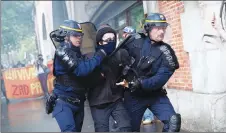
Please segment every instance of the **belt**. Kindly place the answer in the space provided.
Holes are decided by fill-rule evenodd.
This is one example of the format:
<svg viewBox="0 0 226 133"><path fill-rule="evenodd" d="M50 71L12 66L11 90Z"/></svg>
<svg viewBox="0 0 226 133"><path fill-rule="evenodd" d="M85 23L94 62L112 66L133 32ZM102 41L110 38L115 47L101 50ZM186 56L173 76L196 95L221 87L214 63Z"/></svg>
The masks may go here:
<svg viewBox="0 0 226 133"><path fill-rule="evenodd" d="M64 86L71 87L78 87L78 84L74 81L76 81L76 78L68 76L69 75L63 75L61 76L57 76L55 80L55 82L60 84Z"/></svg>
<svg viewBox="0 0 226 133"><path fill-rule="evenodd" d="M146 92L142 90L138 90L138 91L134 93L133 91L131 94L133 96L139 96L144 97L142 96L146 97L145 96L149 97L150 96L163 95L167 95L167 93L166 89L160 88L162 89L156 90L158 91ZM128 90L124 91L128 93L129 92L130 92L129 88Z"/></svg>
<svg viewBox="0 0 226 133"><path fill-rule="evenodd" d="M58 100L59 99L63 101L76 106L80 104L81 100L77 98L73 98L61 96L58 96Z"/></svg>

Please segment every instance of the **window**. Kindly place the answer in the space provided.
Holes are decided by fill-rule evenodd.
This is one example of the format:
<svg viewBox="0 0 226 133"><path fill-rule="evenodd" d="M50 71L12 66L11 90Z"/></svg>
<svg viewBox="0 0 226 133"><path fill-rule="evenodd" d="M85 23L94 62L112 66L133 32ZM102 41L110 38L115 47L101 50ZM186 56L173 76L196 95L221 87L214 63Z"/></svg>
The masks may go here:
<svg viewBox="0 0 226 133"><path fill-rule="evenodd" d="M118 35L119 42L123 40L122 33L122 29L126 26L131 26L137 30L141 30L142 21L144 20L144 14L142 1L140 2L138 2L133 5L122 12L116 16L108 20L109 21L101 22L98 26L98 28L101 24L105 24L108 23L111 27L117 31Z"/></svg>
<svg viewBox="0 0 226 133"><path fill-rule="evenodd" d="M138 31L139 30L141 30L142 21L144 18L144 13L142 4L138 4L140 5L137 5L133 7L129 10L129 24L133 27Z"/></svg>
<svg viewBox="0 0 226 133"><path fill-rule="evenodd" d="M118 30L126 26L127 19L126 18L126 12L124 12L120 14L115 17L116 23L116 27L114 28Z"/></svg>
<svg viewBox="0 0 226 133"><path fill-rule="evenodd" d="M108 20L105 24L109 24L114 30L115 28L115 19L111 18L113 19Z"/></svg>

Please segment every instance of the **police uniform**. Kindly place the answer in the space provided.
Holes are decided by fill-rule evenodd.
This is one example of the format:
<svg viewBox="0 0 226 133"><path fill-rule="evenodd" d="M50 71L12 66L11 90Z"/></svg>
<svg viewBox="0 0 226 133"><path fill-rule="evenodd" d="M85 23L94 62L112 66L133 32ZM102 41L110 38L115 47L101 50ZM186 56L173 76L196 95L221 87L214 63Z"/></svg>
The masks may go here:
<svg viewBox="0 0 226 133"><path fill-rule="evenodd" d="M129 85L130 89L127 89L124 95L125 102L126 106L130 112L132 120L132 127L133 131L140 131L140 126L143 114L148 107L156 117L164 123L163 131L171 131L175 132L180 130L180 115L176 113L167 95L166 91L163 87L179 66L177 58L174 51L170 46L170 45L163 42L156 42L152 41L149 37L142 34L135 34L126 46L126 48L131 56L135 58L135 62L132 67L137 73L131 73L127 76L127 80L131 80L133 81L133 85ZM158 13L154 13L147 18L147 22L155 22L153 23L147 23L145 26L146 31L150 31L153 26L166 26L166 20L163 15ZM136 76L136 79L132 79Z"/></svg>
<svg viewBox="0 0 226 133"><path fill-rule="evenodd" d="M55 77L56 77L54 87L53 93L55 97L55 105L53 109L52 115L56 120L62 132L80 132L82 127L84 116L84 105L86 89L83 84L88 81L84 81L84 77L93 71L96 66L100 65L101 62L106 55L106 53L102 50L98 51L93 58L89 59L85 59L82 55L79 47L75 47L70 41L68 42L61 42L59 47L56 50L54 60L53 72ZM65 20L62 26L60 26L62 31L59 33L66 33L67 37L72 36L83 36L82 30L77 22L72 20Z"/></svg>
<svg viewBox="0 0 226 133"><path fill-rule="evenodd" d="M120 63L124 64L119 60L122 58L126 58L130 56L128 54L126 50L123 52L126 52L127 56L121 52L123 50L118 50L115 55L111 56L110 56L103 61L99 67L97 67L95 71L97 75L97 76L94 77L99 80L98 85L89 89L88 98L92 116L94 121L95 128L95 132L109 132L109 120L111 115L113 118L117 123L117 128L119 132L127 132L131 131L131 125L130 118L126 109L124 106L122 99L123 95L123 88L119 86L116 86L117 78L119 78L120 72L121 74L122 69L119 65ZM96 49L102 48L106 51L108 51L107 54L111 54L114 50L116 45L116 38L115 39L108 42L108 44L102 45L98 45L102 40L103 35L106 33L113 33L116 37L116 33L111 27L105 26L107 27L103 27L98 30L96 38L97 42L97 47ZM120 56L115 56L118 55Z"/></svg>

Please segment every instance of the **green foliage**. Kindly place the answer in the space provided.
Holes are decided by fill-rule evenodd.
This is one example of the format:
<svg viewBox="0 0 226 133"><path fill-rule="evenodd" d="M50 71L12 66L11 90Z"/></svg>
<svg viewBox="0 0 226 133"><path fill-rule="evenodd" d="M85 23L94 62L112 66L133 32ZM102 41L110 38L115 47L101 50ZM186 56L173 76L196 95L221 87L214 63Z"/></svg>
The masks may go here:
<svg viewBox="0 0 226 133"><path fill-rule="evenodd" d="M34 36L34 23L32 20L33 1L2 1L2 32L2 41L4 46L12 45L13 46L18 45L18 42L23 39L30 36Z"/></svg>
<svg viewBox="0 0 226 133"><path fill-rule="evenodd" d="M134 7L131 11L130 16L131 14L131 23L132 25L131 26L135 28L137 32L138 31L142 29L142 25L144 17L144 15L143 6L139 6L141 5Z"/></svg>
<svg viewBox="0 0 226 133"><path fill-rule="evenodd" d="M7 53L13 50L17 50L21 53L23 53L28 50L27 49L31 48L32 51L33 47L35 48L35 42L34 38L35 34L34 28L33 15L32 13L34 8L34 2L32 1L2 1L2 15L1 19L2 23L1 28L2 28L1 33L2 31L2 45L1 47L2 53ZM26 45L26 49L24 49L25 44Z"/></svg>

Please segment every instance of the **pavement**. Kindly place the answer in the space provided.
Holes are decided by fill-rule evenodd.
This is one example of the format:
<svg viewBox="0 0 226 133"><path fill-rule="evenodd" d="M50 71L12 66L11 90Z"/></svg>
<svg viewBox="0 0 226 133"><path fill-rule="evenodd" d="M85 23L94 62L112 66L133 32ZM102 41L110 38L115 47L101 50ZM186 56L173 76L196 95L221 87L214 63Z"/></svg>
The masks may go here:
<svg viewBox="0 0 226 133"><path fill-rule="evenodd" d="M60 130L55 119L54 118L53 119L51 114L47 115L45 112L44 104L44 100L43 98L24 100L15 100L11 101L7 104L3 98L2 97L1 104L1 132L60 132ZM85 107L85 114L84 123L83 125L82 132L94 132L94 126L89 106L87 101L86 100ZM160 132L162 127L161 123L154 123L156 124L148 125L142 125L141 127L141 131L146 132L156 132L156 131Z"/></svg>

